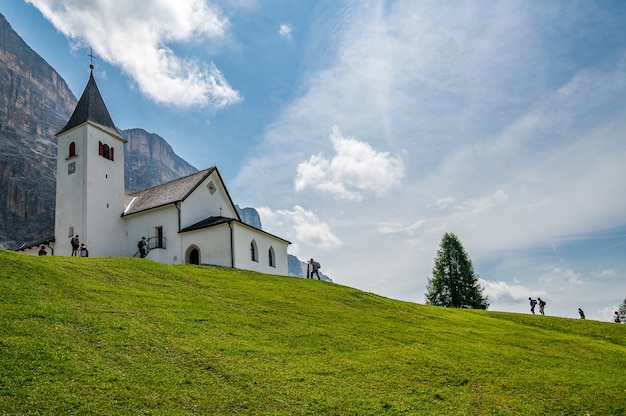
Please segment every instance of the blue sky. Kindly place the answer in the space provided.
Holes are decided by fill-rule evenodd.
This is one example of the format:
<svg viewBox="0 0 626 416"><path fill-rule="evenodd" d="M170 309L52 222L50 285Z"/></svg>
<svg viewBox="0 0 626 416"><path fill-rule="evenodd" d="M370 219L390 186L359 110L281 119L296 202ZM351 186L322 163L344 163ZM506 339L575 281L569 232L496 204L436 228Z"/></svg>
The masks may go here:
<svg viewBox="0 0 626 416"><path fill-rule="evenodd" d="M337 0L327 1L195 0L123 2L112 0L17 0L0 2L0 9L14 29L63 76L77 97L87 83L90 45L96 55L95 77L115 123L122 129L139 127L163 136L179 155L199 169L217 164L236 203L258 209L265 229L291 241L290 252L304 259L314 256L335 282L397 299L422 303L440 240L447 231L457 235L470 256L490 298L492 310L528 313L528 295L547 299L547 314L576 318L580 306L590 319L609 320L626 292L626 1L427 1Z"/></svg>

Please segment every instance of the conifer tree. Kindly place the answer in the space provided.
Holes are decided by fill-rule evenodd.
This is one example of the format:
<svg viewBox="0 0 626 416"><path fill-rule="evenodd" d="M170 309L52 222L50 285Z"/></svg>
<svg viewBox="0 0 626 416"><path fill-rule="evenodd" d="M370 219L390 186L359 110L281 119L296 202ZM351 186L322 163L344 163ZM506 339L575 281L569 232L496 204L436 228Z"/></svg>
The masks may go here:
<svg viewBox="0 0 626 416"><path fill-rule="evenodd" d="M621 320L622 322L626 322L626 298L623 303L619 306L618 312Z"/></svg>
<svg viewBox="0 0 626 416"><path fill-rule="evenodd" d="M446 233L441 242L435 261L432 277L428 279L428 284L426 296L426 304L449 307L468 307L478 309L487 309L489 305L488 297L484 296L478 281L479 276L475 274L471 260L457 237L451 233Z"/></svg>

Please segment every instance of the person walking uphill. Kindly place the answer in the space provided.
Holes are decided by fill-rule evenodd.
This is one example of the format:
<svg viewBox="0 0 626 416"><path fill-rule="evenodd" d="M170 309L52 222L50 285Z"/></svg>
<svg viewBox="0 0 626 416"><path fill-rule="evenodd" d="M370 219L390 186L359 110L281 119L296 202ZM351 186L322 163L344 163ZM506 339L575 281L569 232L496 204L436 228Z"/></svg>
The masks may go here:
<svg viewBox="0 0 626 416"><path fill-rule="evenodd" d="M530 297L529 296L530 309L533 315L535 315L535 307L537 303L537 300L533 299Z"/></svg>
<svg viewBox="0 0 626 416"><path fill-rule="evenodd" d="M541 315L544 315L544 308L546 304L546 302L542 300L542 299L538 297L537 299L539 304L539 311Z"/></svg>

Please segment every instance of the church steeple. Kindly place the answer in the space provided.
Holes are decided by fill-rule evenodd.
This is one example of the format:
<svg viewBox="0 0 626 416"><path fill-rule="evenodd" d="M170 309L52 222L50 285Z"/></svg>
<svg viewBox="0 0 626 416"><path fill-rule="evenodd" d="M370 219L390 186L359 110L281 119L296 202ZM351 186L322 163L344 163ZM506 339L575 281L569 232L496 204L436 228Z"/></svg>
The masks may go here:
<svg viewBox="0 0 626 416"><path fill-rule="evenodd" d="M65 132L86 122L90 122L108 133L125 141L119 133L115 126L103 100L93 76L93 71L91 71L89 80L85 88L71 117L65 126L57 134L57 136ZM89 66L93 69L93 64Z"/></svg>

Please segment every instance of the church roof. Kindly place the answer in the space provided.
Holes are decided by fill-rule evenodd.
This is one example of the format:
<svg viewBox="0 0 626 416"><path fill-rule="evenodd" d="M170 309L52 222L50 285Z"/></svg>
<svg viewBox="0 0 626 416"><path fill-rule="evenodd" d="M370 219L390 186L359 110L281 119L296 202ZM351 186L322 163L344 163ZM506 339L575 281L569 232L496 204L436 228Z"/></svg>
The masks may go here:
<svg viewBox="0 0 626 416"><path fill-rule="evenodd" d="M183 201L189 195L212 173L218 169L215 166L175 180L127 195L127 199L126 208L123 215L129 215L151 209Z"/></svg>
<svg viewBox="0 0 626 416"><path fill-rule="evenodd" d="M62 133L87 122L95 125L99 128L112 135L125 141L115 126L103 100L91 71L89 80L81 96L71 117L65 126L57 134L57 136Z"/></svg>
<svg viewBox="0 0 626 416"><path fill-rule="evenodd" d="M181 233L203 229L212 227L220 224L229 223L233 222L245 227L254 229L256 231L283 241L289 244L292 244L289 241L248 224L236 219L223 217L219 216L211 216L192 225L184 228L180 230Z"/></svg>

